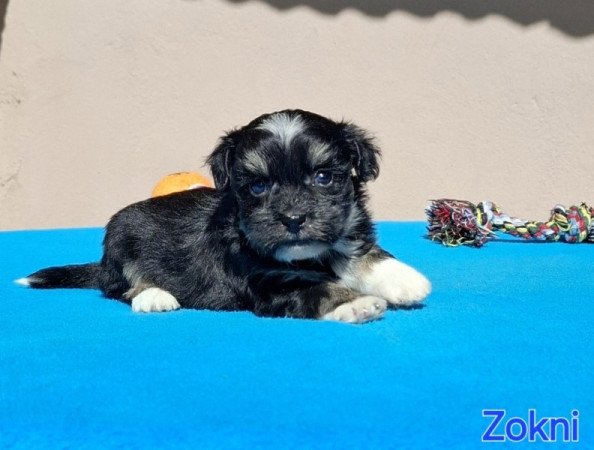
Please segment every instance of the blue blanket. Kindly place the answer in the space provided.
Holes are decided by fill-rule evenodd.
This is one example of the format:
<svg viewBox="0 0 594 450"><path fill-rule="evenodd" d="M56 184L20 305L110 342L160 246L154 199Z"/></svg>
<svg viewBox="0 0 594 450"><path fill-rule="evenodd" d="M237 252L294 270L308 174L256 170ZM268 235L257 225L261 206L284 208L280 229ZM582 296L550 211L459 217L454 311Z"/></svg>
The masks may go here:
<svg viewBox="0 0 594 450"><path fill-rule="evenodd" d="M507 414L493 435L505 435L505 421L516 416L527 422L530 409L539 417L565 417L578 426L581 445L594 449L594 353L592 343L594 316L594 245L544 244L506 241L492 242L482 249L464 248L449 249L424 239L423 223L380 223L378 227L382 245L401 259L422 271L433 281L433 292L422 309L391 311L380 321L362 326L289 319L262 319L245 312L225 313L187 310L154 314L135 314L123 303L105 300L94 290L32 291L11 282L44 266L98 260L103 231L84 229L0 233L0 448L186 448L203 449L242 448L478 448L492 418L484 417L482 410L505 409ZM517 437L523 429L517 422L510 432ZM539 435L535 446L551 447ZM508 438L501 446L514 445Z"/></svg>

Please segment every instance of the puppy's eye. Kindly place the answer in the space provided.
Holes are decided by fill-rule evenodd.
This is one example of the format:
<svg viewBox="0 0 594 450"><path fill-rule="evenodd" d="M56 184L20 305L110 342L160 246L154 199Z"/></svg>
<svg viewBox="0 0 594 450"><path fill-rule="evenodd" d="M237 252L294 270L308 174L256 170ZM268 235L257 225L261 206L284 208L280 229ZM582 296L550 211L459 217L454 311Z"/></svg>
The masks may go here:
<svg viewBox="0 0 594 450"><path fill-rule="evenodd" d="M325 171L320 171L315 174L314 179L314 185L319 186L328 186L332 183L333 179L333 176L331 172Z"/></svg>
<svg viewBox="0 0 594 450"><path fill-rule="evenodd" d="M265 193L270 189L270 184L267 182L263 180L258 180L254 182L253 182L249 185L251 193L257 196L263 195Z"/></svg>

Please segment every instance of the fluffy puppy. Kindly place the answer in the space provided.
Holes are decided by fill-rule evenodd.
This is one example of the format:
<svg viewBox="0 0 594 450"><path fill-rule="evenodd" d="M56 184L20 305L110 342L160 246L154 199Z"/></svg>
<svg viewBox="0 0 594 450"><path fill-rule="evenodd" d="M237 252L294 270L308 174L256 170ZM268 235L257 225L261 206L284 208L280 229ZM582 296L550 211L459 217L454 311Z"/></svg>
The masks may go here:
<svg viewBox="0 0 594 450"><path fill-rule="evenodd" d="M365 183L378 177L379 150L363 130L350 123L333 121L315 114L299 110L287 110L260 116L249 124L226 134L207 160L215 181L216 189L201 188L135 203L116 213L106 227L103 256L100 262L43 269L17 282L35 288L99 288L106 297L125 301L137 312L164 311L186 308L221 310L249 310L260 316L306 318L361 323L381 317L388 305L410 306L424 299L430 291L430 284L425 277L378 247L374 230L366 205Z"/></svg>

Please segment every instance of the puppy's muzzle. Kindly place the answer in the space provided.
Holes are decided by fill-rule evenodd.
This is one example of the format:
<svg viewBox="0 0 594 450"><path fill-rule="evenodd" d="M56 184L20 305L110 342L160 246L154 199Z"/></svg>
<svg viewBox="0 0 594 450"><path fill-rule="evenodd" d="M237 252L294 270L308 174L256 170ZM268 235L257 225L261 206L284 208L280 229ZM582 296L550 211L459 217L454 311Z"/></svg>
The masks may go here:
<svg viewBox="0 0 594 450"><path fill-rule="evenodd" d="M306 215L304 214L288 213L290 214L283 214L280 219L281 221L289 231L290 233L294 234L298 234L306 220Z"/></svg>

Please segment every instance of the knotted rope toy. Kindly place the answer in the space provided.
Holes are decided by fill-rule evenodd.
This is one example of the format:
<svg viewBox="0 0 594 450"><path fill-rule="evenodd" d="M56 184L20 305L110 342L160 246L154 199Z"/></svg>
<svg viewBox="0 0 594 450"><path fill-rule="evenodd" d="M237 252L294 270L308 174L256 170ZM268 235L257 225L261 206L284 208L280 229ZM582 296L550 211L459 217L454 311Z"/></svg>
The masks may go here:
<svg viewBox="0 0 594 450"><path fill-rule="evenodd" d="M528 240L545 241L559 241L571 243L589 242L594 244L594 209L583 203L579 206L572 206L568 208L558 205L552 210L550 219L546 222L528 221L509 216L501 211L495 204L489 201L482 202L476 205L464 200L441 199L433 200L426 210L428 221L428 236L431 240L440 242L446 246L453 246L466 245L480 247L496 236L497 231Z"/></svg>

